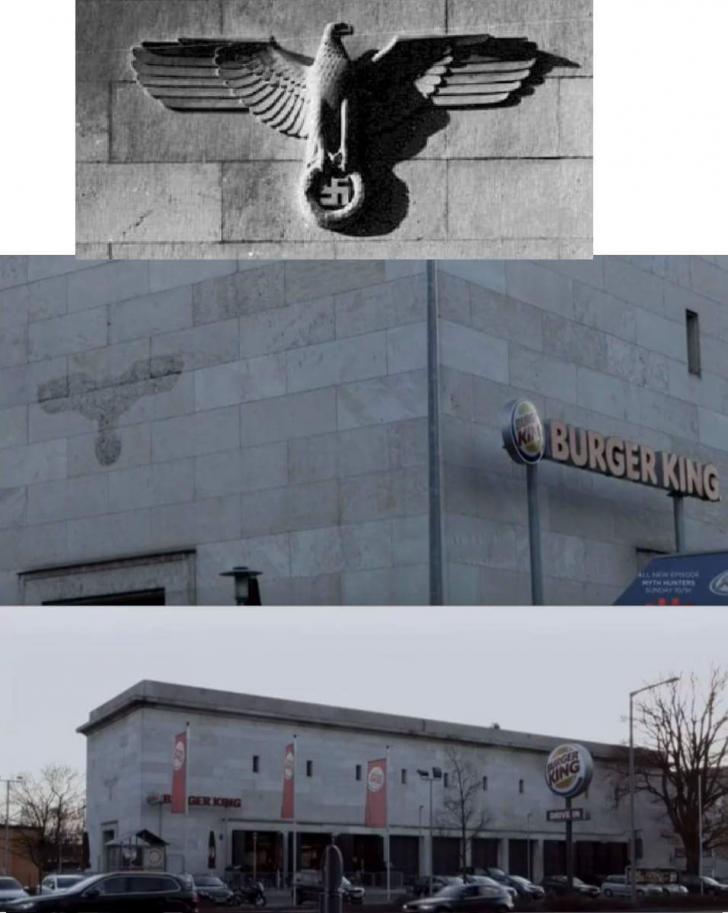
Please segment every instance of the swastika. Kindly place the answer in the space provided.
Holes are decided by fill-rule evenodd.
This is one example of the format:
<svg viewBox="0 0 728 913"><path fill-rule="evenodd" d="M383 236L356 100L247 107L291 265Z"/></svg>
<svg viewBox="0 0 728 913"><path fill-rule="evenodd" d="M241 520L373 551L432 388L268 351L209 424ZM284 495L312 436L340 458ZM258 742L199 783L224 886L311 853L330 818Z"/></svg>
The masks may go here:
<svg viewBox="0 0 728 913"><path fill-rule="evenodd" d="M336 209L344 207L351 201L352 195L352 189L350 181L346 178L332 178L330 184L322 184L319 199L320 204L323 208Z"/></svg>

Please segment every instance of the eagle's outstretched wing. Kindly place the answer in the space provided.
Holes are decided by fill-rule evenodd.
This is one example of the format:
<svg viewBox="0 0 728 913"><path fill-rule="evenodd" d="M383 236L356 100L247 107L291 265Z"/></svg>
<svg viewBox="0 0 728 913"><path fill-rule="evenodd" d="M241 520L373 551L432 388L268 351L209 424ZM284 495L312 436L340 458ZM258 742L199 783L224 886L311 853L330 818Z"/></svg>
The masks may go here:
<svg viewBox="0 0 728 913"><path fill-rule="evenodd" d="M440 107L453 108L492 106L505 103L519 91L529 77L538 58L536 45L523 38L498 38L485 34L458 35L397 36L368 60L363 61L359 79L368 97L367 125L374 133L393 125L407 116L419 105L428 102Z"/></svg>
<svg viewBox="0 0 728 913"><path fill-rule="evenodd" d="M306 90L306 71L313 61L309 58L289 52L278 46L275 41L253 41L217 39L181 39L174 42L146 42L133 49L133 66L139 81L151 95L169 108L179 111L249 111L274 128L290 136L305 138Z"/></svg>

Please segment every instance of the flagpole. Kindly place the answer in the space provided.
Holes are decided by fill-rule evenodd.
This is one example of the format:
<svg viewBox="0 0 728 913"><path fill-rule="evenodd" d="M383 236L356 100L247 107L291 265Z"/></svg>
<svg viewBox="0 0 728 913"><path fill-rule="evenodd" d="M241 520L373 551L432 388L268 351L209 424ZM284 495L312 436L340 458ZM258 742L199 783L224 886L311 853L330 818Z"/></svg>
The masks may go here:
<svg viewBox="0 0 728 913"><path fill-rule="evenodd" d="M389 903L391 892L391 864L390 847L389 810L389 745L385 745L385 817L386 828L385 832L386 846L386 898Z"/></svg>
<svg viewBox="0 0 728 913"><path fill-rule="evenodd" d="M293 734L293 743L293 829L292 852L292 863L291 867L292 873L292 893L294 908L297 904L297 888L296 884L297 864L297 811L296 792L297 770L297 734Z"/></svg>
<svg viewBox="0 0 728 913"><path fill-rule="evenodd" d="M184 845L184 861L185 869L188 870L188 844L189 846L188 833L189 801L189 781L191 769L190 760L190 756L191 734L189 721L186 721L185 728L186 737L185 778L185 794Z"/></svg>

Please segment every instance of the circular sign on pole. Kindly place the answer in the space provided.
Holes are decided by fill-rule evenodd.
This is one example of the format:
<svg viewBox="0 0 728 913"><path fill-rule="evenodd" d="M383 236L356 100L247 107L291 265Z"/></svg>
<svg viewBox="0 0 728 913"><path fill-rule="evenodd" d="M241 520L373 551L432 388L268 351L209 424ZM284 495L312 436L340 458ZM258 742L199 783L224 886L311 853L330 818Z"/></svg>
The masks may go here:
<svg viewBox="0 0 728 913"><path fill-rule="evenodd" d="M547 758L545 776L547 785L554 794L566 799L572 798L586 791L591 781L593 772L593 762L589 751L582 745L570 743L560 745L553 749Z"/></svg>
<svg viewBox="0 0 728 913"><path fill-rule="evenodd" d="M521 464L536 464L543 458L545 449L545 436L543 424L536 408L529 400L513 400L506 405L502 431L504 446L513 460Z"/></svg>

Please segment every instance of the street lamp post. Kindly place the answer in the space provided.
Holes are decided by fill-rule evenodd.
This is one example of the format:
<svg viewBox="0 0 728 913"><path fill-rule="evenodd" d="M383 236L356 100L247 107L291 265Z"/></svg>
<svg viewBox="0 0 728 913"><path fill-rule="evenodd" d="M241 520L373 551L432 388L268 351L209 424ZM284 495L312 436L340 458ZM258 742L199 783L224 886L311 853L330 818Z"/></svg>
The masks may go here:
<svg viewBox="0 0 728 913"><path fill-rule="evenodd" d="M421 779L429 782L429 835L430 843L429 888L429 895L432 896L433 890L434 858L433 819L433 786L434 780L442 778L442 770L438 767L433 767L431 771L420 769L417 772Z"/></svg>
<svg viewBox="0 0 728 913"><path fill-rule="evenodd" d="M261 572L249 569L247 566L235 566L232 570L220 573L220 576L230 577L234 578L234 589L236 606L244 605L248 606L261 605L260 588L259 583L257 578L261 575Z"/></svg>
<svg viewBox="0 0 728 913"><path fill-rule="evenodd" d="M9 824L10 802L10 792L11 784L22 782L22 775L15 778L0 778L0 782L5 784L6 790L5 813L5 829L4 852L4 871L6 875L10 875L10 833Z"/></svg>
<svg viewBox="0 0 728 913"><path fill-rule="evenodd" d="M634 698L638 695L665 685L679 682L679 675L648 685L629 693L629 787L630 837L630 883L631 897L633 904L637 901L636 878L636 838L635 815L635 768L634 745Z"/></svg>

